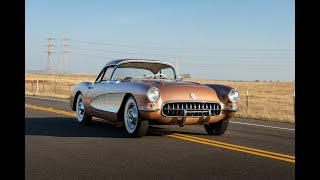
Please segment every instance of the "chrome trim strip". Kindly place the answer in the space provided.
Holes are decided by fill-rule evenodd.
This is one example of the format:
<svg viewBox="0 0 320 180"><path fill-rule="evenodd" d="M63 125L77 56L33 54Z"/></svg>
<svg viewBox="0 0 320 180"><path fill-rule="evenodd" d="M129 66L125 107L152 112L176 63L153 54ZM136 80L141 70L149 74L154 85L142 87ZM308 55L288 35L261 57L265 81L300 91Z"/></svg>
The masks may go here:
<svg viewBox="0 0 320 180"><path fill-rule="evenodd" d="M153 112L161 110L158 108L153 108L155 109L149 108L142 107L138 108L139 110L140 111L144 111Z"/></svg>
<svg viewBox="0 0 320 180"><path fill-rule="evenodd" d="M227 111L236 112L240 110L239 108L234 108L236 109L230 108L225 108L221 110L223 111Z"/></svg>

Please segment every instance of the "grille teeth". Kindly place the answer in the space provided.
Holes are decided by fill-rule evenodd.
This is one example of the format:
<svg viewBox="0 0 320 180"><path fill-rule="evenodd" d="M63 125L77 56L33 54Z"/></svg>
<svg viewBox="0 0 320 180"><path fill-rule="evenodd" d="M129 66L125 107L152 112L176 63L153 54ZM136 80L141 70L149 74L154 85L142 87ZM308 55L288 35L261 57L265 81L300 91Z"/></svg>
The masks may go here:
<svg viewBox="0 0 320 180"><path fill-rule="evenodd" d="M163 106L162 111L162 112L164 116L177 117L182 117L184 113L184 110L188 111L187 113L187 117L196 117L209 116L209 114L208 110L210 111L211 115L212 116L216 116L220 114L221 112L220 104L216 103L212 103L192 102L186 102L188 103L182 102L176 102L172 103L167 103Z"/></svg>

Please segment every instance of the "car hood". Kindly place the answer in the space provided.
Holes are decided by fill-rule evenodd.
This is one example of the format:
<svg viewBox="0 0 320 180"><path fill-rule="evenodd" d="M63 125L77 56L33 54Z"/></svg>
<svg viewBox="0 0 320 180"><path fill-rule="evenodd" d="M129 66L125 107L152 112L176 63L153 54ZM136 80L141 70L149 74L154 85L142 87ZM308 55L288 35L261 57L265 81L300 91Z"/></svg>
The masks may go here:
<svg viewBox="0 0 320 180"><path fill-rule="evenodd" d="M219 99L217 95L215 90L207 86L198 83L192 82L180 81L158 80L146 80L145 82L153 86L157 87L160 91L160 100L164 102L171 101L219 101ZM195 94L195 99L191 99L191 94Z"/></svg>

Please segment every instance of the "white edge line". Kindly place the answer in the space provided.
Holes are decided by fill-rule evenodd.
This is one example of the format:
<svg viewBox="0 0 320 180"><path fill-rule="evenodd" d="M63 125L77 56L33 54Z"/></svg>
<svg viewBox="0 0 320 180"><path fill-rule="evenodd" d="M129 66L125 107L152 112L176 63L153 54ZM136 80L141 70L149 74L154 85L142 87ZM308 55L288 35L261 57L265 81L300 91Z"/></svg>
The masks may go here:
<svg viewBox="0 0 320 180"><path fill-rule="evenodd" d="M240 124L254 126L264 127L277 129L281 129L286 130L295 131L295 129L286 128L278 127L270 126L255 124L245 123L232 121L228 121L231 123Z"/></svg>

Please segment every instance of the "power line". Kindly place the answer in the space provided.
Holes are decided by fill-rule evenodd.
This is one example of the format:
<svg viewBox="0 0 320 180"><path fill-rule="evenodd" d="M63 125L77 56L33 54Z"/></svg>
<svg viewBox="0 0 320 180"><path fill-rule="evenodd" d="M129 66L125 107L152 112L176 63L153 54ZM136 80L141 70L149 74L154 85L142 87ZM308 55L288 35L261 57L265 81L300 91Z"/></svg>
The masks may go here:
<svg viewBox="0 0 320 180"><path fill-rule="evenodd" d="M173 49L178 50L176 49L187 50L205 51L296 51L293 49L288 49L284 48L278 49L228 49L210 48L190 48L178 47L180 48L174 47L166 47L152 46L148 45L148 47L143 47L146 48L150 48L167 49ZM71 39L70 41L82 43L89 44L101 45L108 46L116 46L132 48L135 48L142 49L138 47L137 46L121 44L114 44L97 42L89 41L85 41L81 40Z"/></svg>
<svg viewBox="0 0 320 180"><path fill-rule="evenodd" d="M252 68L269 69L293 69L296 67L291 66L287 66L283 65L285 66L275 65L265 65L261 66L253 65L242 65L244 66L237 65L229 65L217 64L212 66L208 66L208 64L200 63L202 64L197 64L197 67L209 67L213 69L223 67L230 68L234 68L235 66L238 68L236 69L243 68L248 68L252 67Z"/></svg>
<svg viewBox="0 0 320 180"><path fill-rule="evenodd" d="M181 58L185 60L186 59L197 60L193 58L200 58L204 60L206 59L211 60L214 58L226 58L226 59L230 58L237 59L241 58L252 59L268 59L272 58L291 59L294 57L279 57L275 56L271 57L251 56L186 56L180 55ZM165 57L176 57L176 55L154 54L156 53L142 53L123 51L117 51L107 50L88 48L84 48L76 46L72 46L69 48L74 49L76 49L90 51L108 52L117 53L131 54L140 55L153 55Z"/></svg>
<svg viewBox="0 0 320 180"><path fill-rule="evenodd" d="M211 61L206 63L210 63L223 62L230 63L228 62L237 63L272 63L277 63L275 64L282 63L296 63L293 61L279 61L279 59L277 58L267 59L263 58L259 59L260 58L255 59L245 58L246 59L239 58L242 60L240 60L236 58L218 58L214 57L210 58L193 58L183 57L183 62L187 62L194 61L196 62L205 60L209 60ZM282 60L284 60L283 58Z"/></svg>
<svg viewBox="0 0 320 180"><path fill-rule="evenodd" d="M202 58L200 59L207 58L212 58L210 59L215 58L244 58L259 59L277 58L287 59L291 59L295 57L279 57L275 56L271 57L265 57L261 56L263 57L255 56L184 56L180 55L183 57L191 59L192 58Z"/></svg>
<svg viewBox="0 0 320 180"><path fill-rule="evenodd" d="M289 61L295 58L293 54L278 54L281 53L294 53L294 49L216 49L184 48L164 47L154 46L150 46L143 48L137 46L122 44L116 44L96 42L85 41L79 40L69 39L69 41L85 44L89 44L105 46L113 46L113 49L121 49L122 47L138 49L145 49L156 48L156 50L162 49L181 50L188 50L189 53L197 53L208 54L207 56L195 55L189 55L185 53L169 53L171 54L150 53L130 51L105 50L102 48L90 48L71 45L70 44L69 49L78 50L92 51L100 52L104 52L108 53L108 57L104 56L89 54L73 52L69 52L70 54L81 55L92 57L99 59L103 59L107 60L108 58L115 59L120 57L117 55L112 55L115 57L110 58L110 53L120 54L124 54L144 56L150 56L169 57L176 61L176 68L178 72L183 69L179 64L194 64L201 68L210 68L216 70L225 70L230 68L236 66L241 69L252 71L267 71L271 72L278 71L289 71L294 70L294 61ZM205 60L213 60L210 62L204 63ZM226 64L231 62L233 64ZM152 59L158 59L157 57ZM251 65L248 63L252 63Z"/></svg>
<svg viewBox="0 0 320 180"><path fill-rule="evenodd" d="M151 55L166 56L170 56L175 57L175 55L165 54L147 53L132 52L124 51L117 51L105 50L89 48L84 48L76 46L72 46L69 48L74 49L84 50L91 51L109 52L120 53L132 54L145 55ZM295 58L293 57L289 57L273 56L269 57L257 56L193 56L180 54L181 57L190 58L225 58L287 58Z"/></svg>
<svg viewBox="0 0 320 180"><path fill-rule="evenodd" d="M238 66L242 64L246 65L246 68L251 69L264 69L262 70L270 69L270 71L275 71L281 69L287 68L286 70L292 66L289 65L295 65L293 64L289 64L293 62L282 62L276 61L278 62L263 61L248 59L250 60L245 60L245 59L240 61L235 58L251 58L249 57L216 57L218 56L212 57L207 57L207 60L213 60L213 61L205 63L199 61L205 60L205 56L197 56L200 57L202 58L194 58L182 57L183 64L194 64L198 66L202 66L203 65L207 66L211 64L212 64L214 69L229 68L236 66L234 65ZM110 51L98 49L88 48L72 47L75 49L79 49L91 51L111 52L122 53L135 54L139 54L140 56L140 53L136 53L120 51ZM180 66L178 62L177 56L175 56L176 58L176 68L179 73L180 71ZM222 62L232 62L232 64L230 65L225 65L220 63ZM260 64L254 64L257 66L248 65L245 63L258 63ZM224 60L218 59L221 58L233 58L229 60L224 59ZM161 54L151 54L154 55L159 55L164 56ZM253 58L259 59L259 57L250 57ZM188 62L188 60L192 60L192 62ZM277 63L275 64L267 64L269 63ZM149 54L144 54L147 55L151 55ZM94 55L90 55L88 56L92 56ZM194 56L192 57L198 57ZM286 64L281 64L284 63Z"/></svg>
<svg viewBox="0 0 320 180"><path fill-rule="evenodd" d="M69 52L69 54L73 54L80 55L88 56L101 59L106 59L109 57L104 56L100 56L89 54L81 53L73 52Z"/></svg>
<svg viewBox="0 0 320 180"><path fill-rule="evenodd" d="M164 56L172 56L173 58L173 55L156 54L152 53L140 53L134 52L120 51L104 50L99 49L85 48L74 46L69 47L72 49L86 50L93 51L107 52L120 53L130 54L141 55L149 55Z"/></svg>

